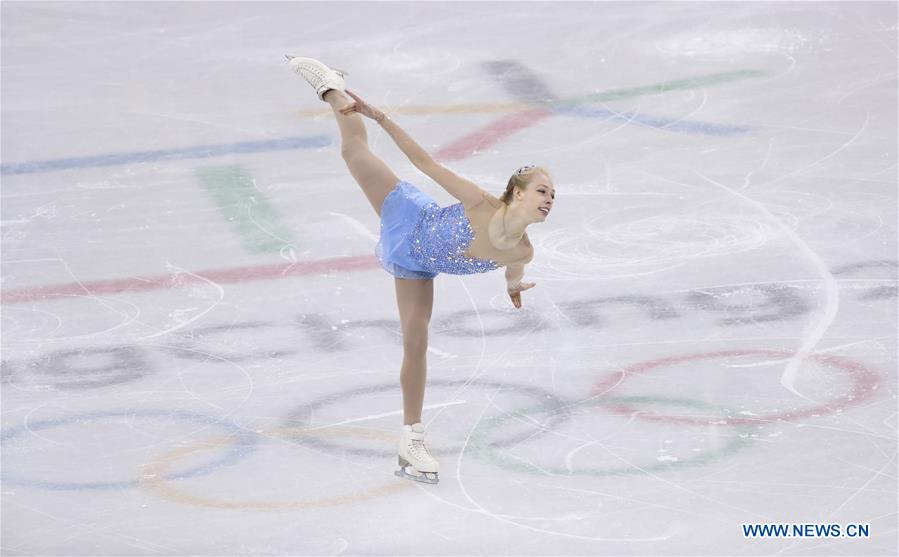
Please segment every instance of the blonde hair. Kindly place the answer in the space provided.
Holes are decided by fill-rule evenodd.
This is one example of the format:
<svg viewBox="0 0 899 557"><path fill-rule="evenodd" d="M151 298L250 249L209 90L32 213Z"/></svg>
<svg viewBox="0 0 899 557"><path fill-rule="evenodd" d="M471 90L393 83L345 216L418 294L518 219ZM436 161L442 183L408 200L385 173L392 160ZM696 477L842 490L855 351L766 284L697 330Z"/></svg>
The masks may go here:
<svg viewBox="0 0 899 557"><path fill-rule="evenodd" d="M499 199L509 206L512 200L512 195L515 187L524 190L533 175L541 173L550 178L549 174L544 168L532 165L528 165L520 168L514 172L510 179L504 192Z"/></svg>

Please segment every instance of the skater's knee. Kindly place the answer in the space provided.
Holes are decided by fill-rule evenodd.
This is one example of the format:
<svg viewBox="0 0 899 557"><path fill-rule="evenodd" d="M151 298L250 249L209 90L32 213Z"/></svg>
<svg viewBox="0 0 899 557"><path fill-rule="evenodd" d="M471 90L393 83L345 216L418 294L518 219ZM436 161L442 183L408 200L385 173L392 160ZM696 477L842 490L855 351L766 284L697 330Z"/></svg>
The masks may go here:
<svg viewBox="0 0 899 557"><path fill-rule="evenodd" d="M346 163L349 164L353 163L355 160L368 154L368 147L366 142L362 140L346 139L342 142L341 149L341 154Z"/></svg>
<svg viewBox="0 0 899 557"><path fill-rule="evenodd" d="M422 334L408 335L404 337L403 342L404 352L409 355L416 356L420 356L426 353L428 344L427 334Z"/></svg>
<svg viewBox="0 0 899 557"><path fill-rule="evenodd" d="M426 353L428 342L428 322L423 319L418 319L406 325L403 330L403 343L404 351L408 354L420 355Z"/></svg>

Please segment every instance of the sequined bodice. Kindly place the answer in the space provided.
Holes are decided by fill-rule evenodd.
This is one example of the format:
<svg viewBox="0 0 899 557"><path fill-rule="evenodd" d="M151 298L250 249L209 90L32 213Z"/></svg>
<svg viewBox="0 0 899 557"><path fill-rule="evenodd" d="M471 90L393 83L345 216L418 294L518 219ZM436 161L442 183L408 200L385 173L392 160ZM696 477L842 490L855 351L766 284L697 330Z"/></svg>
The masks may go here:
<svg viewBox="0 0 899 557"><path fill-rule="evenodd" d="M469 220L461 203L441 208L435 203L422 208L422 214L411 233L412 256L419 264L433 272L453 274L470 274L487 272L498 268L499 264L494 261L463 256L470 245L474 237Z"/></svg>

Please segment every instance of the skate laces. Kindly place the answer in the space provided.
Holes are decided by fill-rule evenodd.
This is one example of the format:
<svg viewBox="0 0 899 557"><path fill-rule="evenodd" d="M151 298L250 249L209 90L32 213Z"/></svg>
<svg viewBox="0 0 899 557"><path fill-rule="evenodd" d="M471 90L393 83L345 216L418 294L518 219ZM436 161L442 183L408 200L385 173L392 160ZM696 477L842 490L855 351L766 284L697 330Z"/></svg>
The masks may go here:
<svg viewBox="0 0 899 557"><path fill-rule="evenodd" d="M309 64L305 65L297 65L297 71L305 74L304 77L313 84L317 86L327 81L330 76L328 75L328 71L336 75L338 79L343 78L345 74L344 72L330 68L326 71L314 65Z"/></svg>
<svg viewBox="0 0 899 557"><path fill-rule="evenodd" d="M301 66L299 70L306 75L303 76L313 85L317 86L324 82L326 78L317 68L310 66Z"/></svg>
<svg viewBox="0 0 899 557"><path fill-rule="evenodd" d="M428 458L433 458L423 440L412 440L411 443L412 448L411 451L415 454L424 456Z"/></svg>
<svg viewBox="0 0 899 557"><path fill-rule="evenodd" d="M433 458L423 438L410 437L408 441L408 446L412 454L419 458L423 457L427 459L433 459Z"/></svg>

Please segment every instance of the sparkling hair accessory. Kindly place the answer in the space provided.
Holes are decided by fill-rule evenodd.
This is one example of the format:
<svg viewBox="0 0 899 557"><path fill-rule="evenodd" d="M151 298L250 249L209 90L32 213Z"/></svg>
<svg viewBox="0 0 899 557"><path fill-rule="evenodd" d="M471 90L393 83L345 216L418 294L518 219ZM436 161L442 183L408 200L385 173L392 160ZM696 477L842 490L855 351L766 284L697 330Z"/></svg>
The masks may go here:
<svg viewBox="0 0 899 557"><path fill-rule="evenodd" d="M529 170L536 168L536 165L526 165L521 167L515 171L515 175L520 175Z"/></svg>

